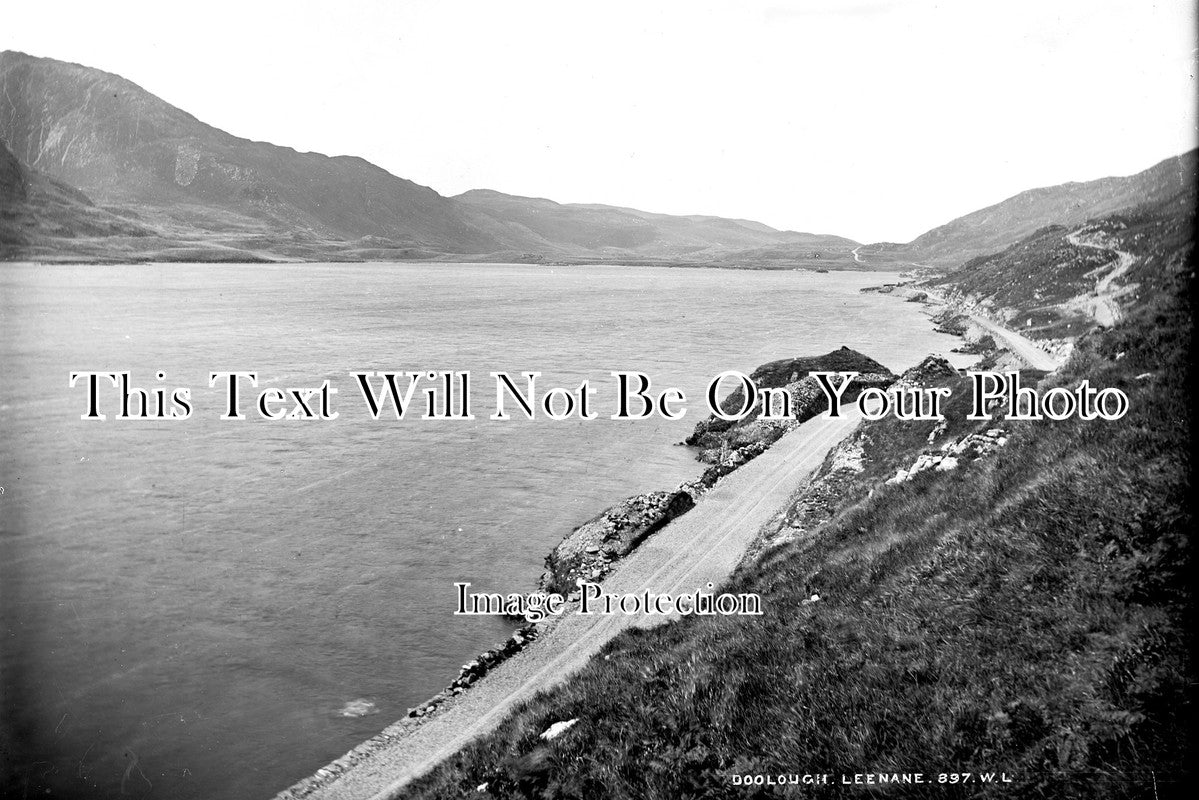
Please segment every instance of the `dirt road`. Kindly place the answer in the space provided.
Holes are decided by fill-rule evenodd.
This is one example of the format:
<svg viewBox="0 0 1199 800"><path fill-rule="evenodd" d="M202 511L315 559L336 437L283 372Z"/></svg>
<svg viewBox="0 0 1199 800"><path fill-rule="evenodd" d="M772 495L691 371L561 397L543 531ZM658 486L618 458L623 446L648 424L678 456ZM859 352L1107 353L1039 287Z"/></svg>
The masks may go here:
<svg viewBox="0 0 1199 800"><path fill-rule="evenodd" d="M764 453L722 480L688 513L670 523L640 546L602 583L605 591L618 594L640 592L680 594L718 584L730 575L755 535L779 510L799 485L818 467L829 450L855 427L862 417L854 406L846 405L840 419L814 418L783 437ZM516 706L579 670L607 641L626 628L663 621L663 617L578 615L568 611L545 630L534 644L500 666L468 692L446 705L407 735L388 744L305 796L322 800L383 800L398 797L408 782L421 775L477 737L494 729Z"/></svg>
<svg viewBox="0 0 1199 800"><path fill-rule="evenodd" d="M997 344L1016 354L1033 368L1049 371L1056 370L1060 364L1058 358L1042 349L1033 341L1014 331L1000 325L979 314L959 309L959 313L965 314L976 324L988 331L997 340ZM943 295L925 288L926 293L936 301L944 304L948 302Z"/></svg>
<svg viewBox="0 0 1199 800"><path fill-rule="evenodd" d="M968 315L972 321L989 331L996 338L1002 340L1004 345L1034 368L1049 371L1055 370L1060 365L1057 358L1043 350L1032 341L1016 332L1001 326L980 315L972 313Z"/></svg>
<svg viewBox="0 0 1199 800"><path fill-rule="evenodd" d="M1104 250L1114 253L1118 259L1116 265L1098 281L1095 290L1095 297L1089 298L1088 309L1091 315L1099 324L1109 327L1119 321L1122 315L1122 310L1116 299L1124 290L1111 288L1115 281L1125 275L1136 261L1135 257L1129 253L1112 247L1082 239L1077 231L1067 236L1067 241L1076 246Z"/></svg>

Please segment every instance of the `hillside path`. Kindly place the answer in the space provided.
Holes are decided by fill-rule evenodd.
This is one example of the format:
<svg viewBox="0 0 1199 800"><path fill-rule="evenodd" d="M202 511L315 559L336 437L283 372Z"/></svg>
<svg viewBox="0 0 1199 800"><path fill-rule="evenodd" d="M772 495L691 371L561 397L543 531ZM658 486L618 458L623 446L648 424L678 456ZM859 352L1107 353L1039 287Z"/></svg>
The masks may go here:
<svg viewBox="0 0 1199 800"><path fill-rule="evenodd" d="M1066 237L1071 244L1077 247L1086 247L1104 250L1114 253L1118 259L1116 265L1098 281L1095 290L1095 296L1088 305L1090 313L1099 324L1110 327L1122 318L1122 310L1116 299L1122 291L1112 289L1113 283L1127 273L1137 259L1131 254L1113 247L1082 239L1077 230Z"/></svg>
<svg viewBox="0 0 1199 800"><path fill-rule="evenodd" d="M862 417L855 404L841 406L841 418L831 420L825 415L809 420L777 441L770 449L721 480L696 506L649 538L603 581L604 591L616 594L648 592L682 595L728 578L757 534L822 462L829 450L852 431ZM580 670L613 636L634 625L646 627L664 621L666 617L578 615L571 609L546 628L532 645L500 665L466 693L446 703L406 735L386 745L305 796L320 800L390 800L401 795L403 787L473 740L495 729L517 706ZM301 796L288 791L279 797Z"/></svg>

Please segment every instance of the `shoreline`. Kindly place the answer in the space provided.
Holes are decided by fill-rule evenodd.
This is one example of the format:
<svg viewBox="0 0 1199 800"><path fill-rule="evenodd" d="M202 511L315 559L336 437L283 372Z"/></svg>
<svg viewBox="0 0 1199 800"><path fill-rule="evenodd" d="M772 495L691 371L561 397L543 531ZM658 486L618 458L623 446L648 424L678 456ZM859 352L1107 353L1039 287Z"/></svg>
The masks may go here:
<svg viewBox="0 0 1199 800"><path fill-rule="evenodd" d="M403 717L333 761L275 795L275 800L297 800L312 794L376 752L410 734L426 719L450 702L465 694L492 671L523 651L565 617L575 613L580 603L579 591L575 590L568 595L566 612L538 622L526 622L504 641L480 653L461 667L458 676L441 691L410 708ZM604 518L615 509L655 495L690 495L690 503L673 513L663 513L649 531L637 539L638 544L664 526L694 508L696 501L723 478L768 449L766 444L747 458L743 452L740 458L709 467L699 477L680 484L673 492L660 490L633 495L615 504L573 530L545 558L547 565L559 546L591 523ZM635 545L617 557L604 562L602 567L598 567L599 557L593 560L592 564L603 571L598 575L591 573L594 581L606 576L634 549ZM538 582L538 589L546 589L546 572Z"/></svg>
<svg viewBox="0 0 1199 800"><path fill-rule="evenodd" d="M504 721L508 715L546 689L560 684L592 661L615 636L634 627L648 627L667 618L640 619L624 615L601 616L566 613L539 624L544 645L523 650L494 669L494 675L473 690L446 701L433 713L416 720L407 718L281 794L278 798L319 797L323 800L338 798L394 797L401 787ZM707 583L722 584L738 566L746 549L794 492L821 466L831 448L855 428L862 415L848 408L837 418L818 418L789 432L782 442L731 475L704 498L704 513L684 516L636 549L604 585L605 591L626 595L650 587L654 592L674 593Z"/></svg>
<svg viewBox="0 0 1199 800"><path fill-rule="evenodd" d="M888 265L884 268L861 268L852 265L823 268L765 263L751 264L731 262L628 260L611 261L605 260L494 260L483 258L460 257L363 259L343 258L315 259L248 259L240 255L235 259L198 260L194 258L128 257L113 259L82 258L78 259L0 258L0 264L44 267L51 266L165 266L169 265L234 266L258 267L263 266L346 265L390 264L409 265L477 265L543 267L549 268L602 267L641 267L683 269L725 269L739 271L777 272L803 272L815 275L847 272L869 274L899 274L906 271L903 264Z"/></svg>
<svg viewBox="0 0 1199 800"><path fill-rule="evenodd" d="M639 545L670 523L691 511L703 495L717 487L724 478L766 452L781 439L781 435L767 442L756 442L734 449L694 479L684 482L671 490L657 490L634 495L616 503L572 530L545 558L546 567L537 589L551 592L555 587L554 567L560 548L573 541L578 561L567 568L567 574L599 581L606 578L634 552ZM321 790L376 753L411 735L432 716L463 699L486 676L556 628L563 619L573 615L579 603L578 589L568 593L566 613L549 617L539 622L526 622L507 639L464 664L456 677L441 691L409 709L406 715L341 756L275 795L275 800L298 800ZM602 528L625 508L649 505L650 514L632 518L632 533L623 548L605 548L595 545L595 527ZM699 461L702 448L691 443L694 436L679 444L693 448ZM942 331L969 343L965 333ZM696 433L704 426L706 420L697 424ZM932 325L938 325L932 315L928 315ZM787 432L795 430L802 422L797 422ZM944 304L922 300L927 305ZM900 293L907 303L913 300Z"/></svg>

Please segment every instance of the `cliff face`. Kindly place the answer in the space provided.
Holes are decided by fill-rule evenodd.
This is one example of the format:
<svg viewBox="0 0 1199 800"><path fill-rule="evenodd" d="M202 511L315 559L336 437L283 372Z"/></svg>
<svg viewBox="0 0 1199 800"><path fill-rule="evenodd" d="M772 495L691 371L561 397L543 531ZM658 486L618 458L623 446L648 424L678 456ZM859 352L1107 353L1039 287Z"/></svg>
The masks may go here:
<svg viewBox="0 0 1199 800"><path fill-rule="evenodd" d="M20 204L24 202L27 196L27 187L24 172L19 162L11 153L1 140L0 143L0 209L14 209Z"/></svg>

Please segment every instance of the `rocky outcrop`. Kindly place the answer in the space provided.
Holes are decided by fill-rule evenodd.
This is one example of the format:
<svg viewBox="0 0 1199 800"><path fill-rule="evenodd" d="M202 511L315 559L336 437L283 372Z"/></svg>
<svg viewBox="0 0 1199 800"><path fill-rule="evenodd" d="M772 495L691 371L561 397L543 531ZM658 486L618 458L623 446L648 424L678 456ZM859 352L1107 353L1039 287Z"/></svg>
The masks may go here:
<svg viewBox="0 0 1199 800"><path fill-rule="evenodd" d="M659 491L633 496L611 507L572 531L546 558L546 569L541 581L541 590L567 595L576 589L576 579L598 580L609 572L614 562L634 549L644 540L676 517L692 508L701 489L699 485L685 484L674 491Z"/></svg>
<svg viewBox="0 0 1199 800"><path fill-rule="evenodd" d="M759 367L749 376L758 388L785 388L790 399L790 416L783 419L761 419L760 403L741 420L725 421L713 415L698 424L685 443L700 448L698 459L710 463L719 464L752 445L768 445L802 422L815 416L827 408L828 402L816 379L809 375L814 371L855 372L859 373L843 396L844 402L852 402L865 387L886 388L897 378L887 368L870 358L846 347L821 356L778 360ZM744 405L743 390L739 387L721 402L721 409L727 413L734 413Z"/></svg>
<svg viewBox="0 0 1199 800"><path fill-rule="evenodd" d="M925 450L908 468L901 468L885 483L893 484L906 482L916 475L929 470L946 471L956 469L965 462L976 460L992 453L1007 443L1008 439L1007 432L1000 428L991 428L982 433L971 433L958 439L946 443L938 450ZM930 444L938 434L935 429L930 436Z"/></svg>
<svg viewBox="0 0 1199 800"><path fill-rule="evenodd" d="M923 359L919 364L906 370L895 383L904 386L927 386L942 379L956 376L959 372L943 357L936 354L931 354Z"/></svg>
<svg viewBox="0 0 1199 800"><path fill-rule="evenodd" d="M694 506L698 498L724 476L760 454L785 433L823 410L828 404L816 380L807 374L812 371L861 372L846 394L846 401L855 398L864 386L889 386L897 377L875 360L844 347L827 355L777 360L757 367L750 376L759 388L786 388L791 399L792 417L779 420L762 420L757 409L740 422L725 422L713 416L699 423L687 443L701 448L698 458L712 465L698 478L672 489L633 496L615 505L570 532L548 556L540 584L540 590L568 595L576 589L576 581L581 578L591 581L603 579L619 559L633 550L646 538ZM740 407L744 395L739 387L721 405L729 411Z"/></svg>

